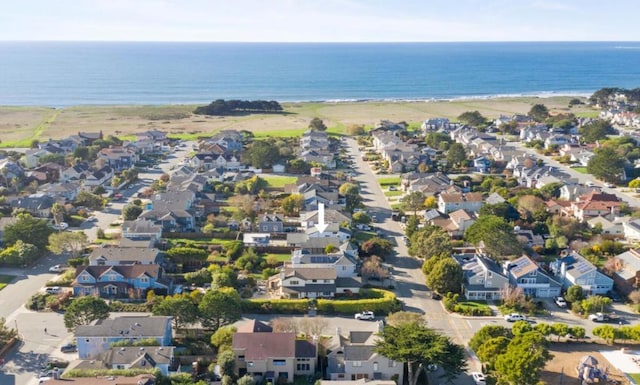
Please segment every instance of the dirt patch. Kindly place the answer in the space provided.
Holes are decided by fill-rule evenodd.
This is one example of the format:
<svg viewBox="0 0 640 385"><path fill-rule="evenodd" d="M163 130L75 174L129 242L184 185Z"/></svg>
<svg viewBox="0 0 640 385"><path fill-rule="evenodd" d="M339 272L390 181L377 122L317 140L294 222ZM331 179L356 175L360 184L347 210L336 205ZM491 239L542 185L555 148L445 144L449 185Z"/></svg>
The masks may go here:
<svg viewBox="0 0 640 385"><path fill-rule="evenodd" d="M552 343L550 347L550 351L553 355L553 359L549 361L542 372L541 379L544 383L548 384L579 385L580 383L577 376L576 367L582 357L588 354L597 359L599 363L599 368L609 367L609 377L619 381L620 384L628 384L623 374L616 369L599 351L609 349L614 350L618 350L623 347L619 345L611 346L592 343Z"/></svg>

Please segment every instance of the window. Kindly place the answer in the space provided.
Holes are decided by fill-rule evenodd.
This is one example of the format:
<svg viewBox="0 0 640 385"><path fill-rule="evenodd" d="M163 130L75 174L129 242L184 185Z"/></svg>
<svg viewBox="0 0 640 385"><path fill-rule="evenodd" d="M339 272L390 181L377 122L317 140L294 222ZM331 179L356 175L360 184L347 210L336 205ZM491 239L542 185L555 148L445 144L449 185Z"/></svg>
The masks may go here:
<svg viewBox="0 0 640 385"><path fill-rule="evenodd" d="M331 283L331 280L324 280L324 283Z"/></svg>
<svg viewBox="0 0 640 385"><path fill-rule="evenodd" d="M148 281L149 281L147 277L143 277L139 280L143 283L148 283Z"/></svg>
<svg viewBox="0 0 640 385"><path fill-rule="evenodd" d="M374 362L373 365L373 371L376 372L378 371L379 367L379 366L378 362Z"/></svg>
<svg viewBox="0 0 640 385"><path fill-rule="evenodd" d="M296 370L299 371L309 371L310 369L310 365L308 364L297 364Z"/></svg>
<svg viewBox="0 0 640 385"><path fill-rule="evenodd" d="M243 361L245 360L245 356L243 355L239 355L238 358L239 361Z"/></svg>
<svg viewBox="0 0 640 385"><path fill-rule="evenodd" d="M273 365L276 366L285 366L286 364L286 360L273 360Z"/></svg>
<svg viewBox="0 0 640 385"><path fill-rule="evenodd" d="M396 367L396 362L393 360L389 360L389 362L388 366L391 367Z"/></svg>
<svg viewBox="0 0 640 385"><path fill-rule="evenodd" d="M116 281L116 276L114 275L110 275L109 277L109 281Z"/></svg>
<svg viewBox="0 0 640 385"><path fill-rule="evenodd" d="M353 361L352 364L353 367L360 367L362 366L362 362L360 361Z"/></svg>
<svg viewBox="0 0 640 385"><path fill-rule="evenodd" d="M84 275L82 276L81 277L81 281L89 281L89 277L88 277Z"/></svg>
<svg viewBox="0 0 640 385"><path fill-rule="evenodd" d="M290 283L292 285L298 285L299 283L299 281L297 280L291 280Z"/></svg>
<svg viewBox="0 0 640 385"><path fill-rule="evenodd" d="M315 279L310 280L313 282L311 283L317 283L317 280Z"/></svg>

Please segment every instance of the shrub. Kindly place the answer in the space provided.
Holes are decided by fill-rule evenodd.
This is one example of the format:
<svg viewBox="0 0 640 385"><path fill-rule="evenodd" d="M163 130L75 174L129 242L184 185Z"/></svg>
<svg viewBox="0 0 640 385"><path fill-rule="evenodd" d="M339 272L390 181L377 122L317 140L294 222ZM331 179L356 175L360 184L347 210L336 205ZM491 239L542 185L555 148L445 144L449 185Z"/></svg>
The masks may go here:
<svg viewBox="0 0 640 385"><path fill-rule="evenodd" d="M125 303L118 301L111 301L109 304L109 308L110 312L145 312L150 311L146 303Z"/></svg>
<svg viewBox="0 0 640 385"><path fill-rule="evenodd" d="M242 302L242 311L248 313L263 313L302 314L307 312L309 308L310 300L306 299L247 299Z"/></svg>
<svg viewBox="0 0 640 385"><path fill-rule="evenodd" d="M37 311L41 311L47 309L47 304L48 298L54 297L45 293L37 293L30 297L25 306L30 310Z"/></svg>

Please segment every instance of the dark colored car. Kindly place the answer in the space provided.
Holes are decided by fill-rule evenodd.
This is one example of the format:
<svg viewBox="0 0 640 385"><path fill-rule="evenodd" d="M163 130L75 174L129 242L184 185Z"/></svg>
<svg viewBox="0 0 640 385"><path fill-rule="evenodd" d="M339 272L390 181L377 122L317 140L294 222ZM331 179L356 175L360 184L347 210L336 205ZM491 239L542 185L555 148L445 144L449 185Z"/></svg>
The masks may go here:
<svg viewBox="0 0 640 385"><path fill-rule="evenodd" d="M437 293L433 291L431 293L431 298L435 300L441 300L442 298L442 296Z"/></svg>
<svg viewBox="0 0 640 385"><path fill-rule="evenodd" d="M62 351L60 352L67 353L76 352L77 350L77 346L74 344L68 344L61 346L60 350Z"/></svg>

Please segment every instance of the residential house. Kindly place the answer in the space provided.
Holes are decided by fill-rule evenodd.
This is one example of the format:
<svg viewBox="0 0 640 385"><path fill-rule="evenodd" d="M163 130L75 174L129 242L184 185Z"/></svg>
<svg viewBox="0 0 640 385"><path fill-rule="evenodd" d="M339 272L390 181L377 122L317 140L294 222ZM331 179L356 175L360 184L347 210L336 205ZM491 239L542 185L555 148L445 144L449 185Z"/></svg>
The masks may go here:
<svg viewBox="0 0 640 385"><path fill-rule="evenodd" d="M640 219L630 219L630 220L623 222L622 226L625 239L629 242L635 242L640 241Z"/></svg>
<svg viewBox="0 0 640 385"><path fill-rule="evenodd" d="M345 277L356 277L358 270L359 261L351 255L341 251L334 253L310 253L302 249L297 249L293 251L290 263L285 265L294 268L300 267L307 268L332 268L336 271L336 275L338 278Z"/></svg>
<svg viewBox="0 0 640 385"><path fill-rule="evenodd" d="M438 211L445 214L461 209L470 212L478 212L483 205L484 204L481 193L441 193L438 197Z"/></svg>
<svg viewBox="0 0 640 385"><path fill-rule="evenodd" d="M599 233L605 236L619 237L623 237L625 232L624 230L624 226L627 221L622 221L618 218L610 220L601 216L597 216L587 220L587 225L592 229L598 229ZM640 233L638 235L640 240ZM638 230L640 231L640 225Z"/></svg>
<svg viewBox="0 0 640 385"><path fill-rule="evenodd" d="M136 137L137 141L144 140L148 140L153 142L161 144L167 141L167 133L159 130L151 129L153 130L146 130L148 131L136 133Z"/></svg>
<svg viewBox="0 0 640 385"><path fill-rule="evenodd" d="M68 201L74 201L76 198L81 186L79 182L68 182L64 183L51 183L40 186L39 191L56 199Z"/></svg>
<svg viewBox="0 0 640 385"><path fill-rule="evenodd" d="M393 380L399 384L403 384L404 364L390 359L376 352L376 342L380 338L375 331L351 331L346 338L338 334L336 340L340 341L339 346L334 348L328 353L327 358L328 363L327 370L327 377L335 381L367 379L377 381L384 380L389 381Z"/></svg>
<svg viewBox="0 0 640 385"><path fill-rule="evenodd" d="M571 209L573 213L573 216L581 221L585 221L590 218L598 216L611 217L615 217L618 213L622 203L616 195L592 191L586 195L581 196L577 201L572 203Z"/></svg>
<svg viewBox="0 0 640 385"><path fill-rule="evenodd" d="M94 248L89 256L89 265L94 266L109 266L124 265L143 264L147 265L154 264L158 264L162 261L160 250L153 248L127 248L103 246L103 247Z"/></svg>
<svg viewBox="0 0 640 385"><path fill-rule="evenodd" d="M195 216L197 213L194 206L195 202L195 193L192 191L167 191L167 192L155 194L151 199L151 203L147 208L139 217L139 219L146 219L162 226L163 231L174 232L187 232L195 230Z"/></svg>
<svg viewBox="0 0 640 385"><path fill-rule="evenodd" d="M258 219L258 231L265 233L280 233L284 232L284 222L281 216L276 214L262 214Z"/></svg>
<svg viewBox="0 0 640 385"><path fill-rule="evenodd" d="M154 369L160 371L164 376L168 376L172 373L178 371L180 364L180 360L174 356L174 346L127 346L125 347L112 347L100 355L95 359L85 360L81 360L73 365L72 369L77 370L95 371L114 370L150 370Z"/></svg>
<svg viewBox="0 0 640 385"><path fill-rule="evenodd" d="M344 207L344 199L340 199L338 192L328 192L321 188L314 188L303 193L304 203L303 201L305 211L318 211L319 203L323 203L325 205L325 209L332 209L339 210Z"/></svg>
<svg viewBox="0 0 640 385"><path fill-rule="evenodd" d="M613 261L612 276L617 290L623 294L627 295L633 291L640 288L640 250L636 249L631 249L620 254L616 255Z"/></svg>
<svg viewBox="0 0 640 385"><path fill-rule="evenodd" d="M82 141L85 146L89 146L93 144L96 140L101 140L103 139L103 135L102 131L98 131L100 132L78 132L77 137Z"/></svg>
<svg viewBox="0 0 640 385"><path fill-rule="evenodd" d="M510 282L513 286L522 290L524 294L536 298L552 298L561 294L562 284L550 276L542 269L529 257L525 255L512 261L506 261L503 265L503 274L508 277Z"/></svg>
<svg viewBox="0 0 640 385"><path fill-rule="evenodd" d="M307 228L305 232L309 238L338 238L341 243L350 239L351 239L352 234L351 230L342 227L337 223L329 223L324 231L320 232L317 227Z"/></svg>
<svg viewBox="0 0 640 385"><path fill-rule="evenodd" d="M133 168L138 158L136 153L132 150L127 149L120 146L110 146L110 147L101 149L97 155L98 159L104 160L106 165L117 172Z"/></svg>
<svg viewBox="0 0 640 385"><path fill-rule="evenodd" d="M334 297L337 291L336 282L337 274L335 268L329 267L322 268L310 267L284 267L281 272L269 278L268 283L268 288L271 293L282 298L330 298Z"/></svg>
<svg viewBox="0 0 640 385"><path fill-rule="evenodd" d="M236 332L233 336L232 348L235 358L235 368L237 376L251 375L259 383L292 383L296 375L311 375L315 373L317 364L317 344L311 341L296 338L296 333L290 332Z"/></svg>
<svg viewBox="0 0 640 385"><path fill-rule="evenodd" d="M483 156L480 156L473 159L473 167L474 171L480 173L484 173L482 174L488 173L491 166L491 161L487 158Z"/></svg>
<svg viewBox="0 0 640 385"><path fill-rule="evenodd" d="M270 233L243 233L243 242L244 246L268 246L270 241Z"/></svg>
<svg viewBox="0 0 640 385"><path fill-rule="evenodd" d="M59 163L48 162L34 169L31 173L43 173L45 176L44 182L50 183L59 181L61 171L67 167L57 164Z"/></svg>
<svg viewBox="0 0 640 385"><path fill-rule="evenodd" d="M91 171L89 164L86 162L81 162L73 166L63 169L60 173L60 182L64 183L65 182L73 181L77 181L85 179L86 177Z"/></svg>
<svg viewBox="0 0 640 385"><path fill-rule="evenodd" d="M24 166L28 169L33 169L40 166L41 162L40 158L44 157L48 155L53 155L48 151L44 149L36 148L34 149L29 149L25 151L24 156L22 156L20 160L23 162Z"/></svg>
<svg viewBox="0 0 640 385"><path fill-rule="evenodd" d="M584 195L588 194L592 192L600 192L600 189L596 187L589 187L579 183L575 180L571 180L573 181L569 181L560 188L560 194L559 199L566 201L575 201L580 197Z"/></svg>
<svg viewBox="0 0 640 385"><path fill-rule="evenodd" d="M572 142L572 140L570 136L562 135L551 135L544 140L545 149L549 149L553 147L558 147L563 146Z"/></svg>
<svg viewBox="0 0 640 385"><path fill-rule="evenodd" d="M5 187L10 188L12 187L11 182L13 179L20 180L25 176L25 171L21 165L6 158L4 159L0 159L0 181Z"/></svg>
<svg viewBox="0 0 640 385"><path fill-rule="evenodd" d="M476 221L475 217L464 209L459 209L450 213L447 218L440 216L438 211L432 210L427 211L425 217L426 221L432 225L438 226L447 231L450 236L454 238L461 238L466 230ZM436 217L430 217L431 213L439 215Z"/></svg>
<svg viewBox="0 0 640 385"><path fill-rule="evenodd" d="M160 241L162 237L162 225L154 223L154 221L141 218L133 221L124 221L122 225L122 238L133 239L152 239L155 241Z"/></svg>
<svg viewBox="0 0 640 385"><path fill-rule="evenodd" d="M458 123L451 123L448 118L433 118L425 120L421 123L421 129L425 131L431 131L448 130L455 129L459 128L460 124Z"/></svg>
<svg viewBox="0 0 640 385"><path fill-rule="evenodd" d="M550 264L551 269L557 278L562 283L565 289L575 285L581 286L585 295L603 295L612 290L613 286L613 280L602 273L598 271L597 267L575 251L571 251L568 255L564 256Z"/></svg>
<svg viewBox="0 0 640 385"><path fill-rule="evenodd" d="M445 174L439 173L413 173L403 174L401 178L401 184L402 190L408 192L408 193L417 191L421 192L426 196L434 196L451 188L457 188L457 186L453 186L453 182Z"/></svg>
<svg viewBox="0 0 640 385"><path fill-rule="evenodd" d="M235 155L231 155L207 153L198 153L189 159L189 165L195 169L205 171L220 168L224 170L237 170L243 167L240 161Z"/></svg>
<svg viewBox="0 0 640 385"><path fill-rule="evenodd" d="M456 261L462 268L464 280L463 287L463 293L465 297L470 300L500 300L508 292L509 284L509 278L503 273L501 268L496 262L481 254L458 254L453 256Z"/></svg>
<svg viewBox="0 0 640 385"><path fill-rule="evenodd" d="M98 320L95 324L89 325L82 325L77 327L74 334L76 339L78 350L78 355L80 359L93 359L106 352L111 348L111 344L122 341L129 341L133 342L145 339L155 339L159 346L167 347L171 345L172 335L171 317L165 316L120 316L113 319L109 318L102 320Z"/></svg>
<svg viewBox="0 0 640 385"><path fill-rule="evenodd" d="M323 253L326 247L330 244L338 248L343 242L336 237L327 237L311 238L308 234L304 233L287 233L287 246L290 247L300 248L305 250L311 253Z"/></svg>
<svg viewBox="0 0 640 385"><path fill-rule="evenodd" d="M79 266L76 270L76 277L72 284L74 295L79 296L94 295L106 298L146 298L147 291L152 290L159 293L172 294L173 286L171 280L164 277L164 269L158 264L133 264L131 265L101 265Z"/></svg>
<svg viewBox="0 0 640 385"><path fill-rule="evenodd" d="M329 150L329 142L328 135L325 131L321 131L309 129L302 134L300 141L300 148L303 150L315 149L316 150Z"/></svg>
<svg viewBox="0 0 640 385"><path fill-rule="evenodd" d="M351 218L346 214L338 210L332 209L325 209L324 214L325 223L336 223L340 224L347 223L351 226ZM319 215L317 210L300 213L300 219L301 227L304 229L312 228L318 224L319 219Z"/></svg>
<svg viewBox="0 0 640 385"><path fill-rule="evenodd" d="M55 199L48 195L43 193L39 193L37 194L33 194L26 197L19 197L10 202L11 207L15 209L21 209L26 211L36 217L45 218L49 218L51 215L51 209L54 203L56 203Z"/></svg>
<svg viewBox="0 0 640 385"><path fill-rule="evenodd" d="M502 196L497 193L493 192L495 193L491 193L485 200L485 204L490 205L498 204L503 203L506 201Z"/></svg>
<svg viewBox="0 0 640 385"><path fill-rule="evenodd" d="M88 173L84 181L84 187L86 188L93 189L98 186L105 186L109 184L114 175L114 171L110 166L105 166L100 169L96 171Z"/></svg>
<svg viewBox="0 0 640 385"><path fill-rule="evenodd" d="M526 245L529 247L544 247L545 243L544 238L538 234L534 234L532 230L526 229L522 229L518 226L515 226L514 232L517 238L521 243Z"/></svg>
<svg viewBox="0 0 640 385"><path fill-rule="evenodd" d="M337 165L335 158L333 153L328 151L312 150L305 150L299 153L298 158L303 160L308 163L316 163L322 166L327 169L335 169Z"/></svg>
<svg viewBox="0 0 640 385"><path fill-rule="evenodd" d="M571 153L570 157L570 161L579 163L582 167L587 167L589 160L596 154L592 151L591 151L583 149L578 152L575 152Z"/></svg>

